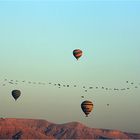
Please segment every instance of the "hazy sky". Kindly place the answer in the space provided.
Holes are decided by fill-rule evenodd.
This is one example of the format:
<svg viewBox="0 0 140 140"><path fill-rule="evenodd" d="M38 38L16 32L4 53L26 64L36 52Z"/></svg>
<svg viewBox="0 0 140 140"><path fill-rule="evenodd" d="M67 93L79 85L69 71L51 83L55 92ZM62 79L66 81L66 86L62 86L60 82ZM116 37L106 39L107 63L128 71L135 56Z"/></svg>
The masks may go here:
<svg viewBox="0 0 140 140"><path fill-rule="evenodd" d="M52 122L61 123L77 121L91 127L98 128L117 129L130 132L140 132L140 108L140 74L139 76L140 68L140 1L88 1L84 0L72 1L46 1L33 0L12 1L0 0L0 114L2 117L27 118L34 118L45 119ZM81 102L85 100L91 100L94 104L94 109L87 119L80 107ZM10 94L12 89L21 89L22 95L16 103ZM72 51L79 48L83 51L83 56L78 61L72 56ZM112 88L130 88L130 90L120 91L108 91L100 89L102 86ZM69 88L59 88L49 84L48 82L66 84L70 84ZM22 80L39 82L43 82L47 83L46 85L42 85L22 83ZM5 78L20 81L18 85L8 84L8 81L3 82ZM95 87L85 92L82 86L92 86ZM71 85L77 85L76 89ZM81 94L86 97L83 100ZM125 81L130 81L127 85ZM135 85L130 85L132 81ZM109 102L110 106L106 107ZM7 85L3 86L4 82ZM94 88L98 86L99 89Z"/></svg>

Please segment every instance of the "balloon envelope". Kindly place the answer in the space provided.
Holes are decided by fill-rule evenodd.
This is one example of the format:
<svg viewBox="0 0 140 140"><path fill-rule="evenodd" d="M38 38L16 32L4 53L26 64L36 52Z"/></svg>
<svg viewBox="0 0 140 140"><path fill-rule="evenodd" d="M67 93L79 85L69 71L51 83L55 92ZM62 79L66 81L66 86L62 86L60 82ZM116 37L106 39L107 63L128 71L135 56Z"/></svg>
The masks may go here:
<svg viewBox="0 0 140 140"><path fill-rule="evenodd" d="M16 100L20 97L21 93L20 90L13 90L12 93L13 98Z"/></svg>
<svg viewBox="0 0 140 140"><path fill-rule="evenodd" d="M74 57L78 60L82 55L83 51L82 53L82 50L78 49L75 49L73 52Z"/></svg>
<svg viewBox="0 0 140 140"><path fill-rule="evenodd" d="M89 114L93 109L93 103L91 101L85 100L87 101L82 102L81 107L86 116L87 118Z"/></svg>

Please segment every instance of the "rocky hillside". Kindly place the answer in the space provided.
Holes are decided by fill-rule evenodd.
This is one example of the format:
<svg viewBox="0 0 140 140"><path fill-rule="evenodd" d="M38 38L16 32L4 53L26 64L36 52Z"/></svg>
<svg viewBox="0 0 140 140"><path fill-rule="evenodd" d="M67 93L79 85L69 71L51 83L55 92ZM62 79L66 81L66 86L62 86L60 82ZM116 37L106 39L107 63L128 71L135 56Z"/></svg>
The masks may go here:
<svg viewBox="0 0 140 140"><path fill-rule="evenodd" d="M57 124L51 123L45 120L25 119L21 119L5 118L1 118L0 121L0 139L115 139L140 139L140 134L136 134L123 132L115 130L100 129L90 128L87 127L82 124L77 122L73 122L64 124Z"/></svg>

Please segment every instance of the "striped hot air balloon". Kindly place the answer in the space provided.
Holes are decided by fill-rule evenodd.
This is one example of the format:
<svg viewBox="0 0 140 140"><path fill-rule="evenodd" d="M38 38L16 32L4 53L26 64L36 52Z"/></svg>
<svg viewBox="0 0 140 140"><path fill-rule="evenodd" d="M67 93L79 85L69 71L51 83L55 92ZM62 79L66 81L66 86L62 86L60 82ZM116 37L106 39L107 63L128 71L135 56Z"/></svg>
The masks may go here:
<svg viewBox="0 0 140 140"><path fill-rule="evenodd" d="M93 109L93 103L91 101L85 100L87 101L82 102L81 107L86 116L87 118L89 114Z"/></svg>
<svg viewBox="0 0 140 140"><path fill-rule="evenodd" d="M78 60L82 55L83 51L82 53L82 50L78 49L75 49L73 52L74 57Z"/></svg>

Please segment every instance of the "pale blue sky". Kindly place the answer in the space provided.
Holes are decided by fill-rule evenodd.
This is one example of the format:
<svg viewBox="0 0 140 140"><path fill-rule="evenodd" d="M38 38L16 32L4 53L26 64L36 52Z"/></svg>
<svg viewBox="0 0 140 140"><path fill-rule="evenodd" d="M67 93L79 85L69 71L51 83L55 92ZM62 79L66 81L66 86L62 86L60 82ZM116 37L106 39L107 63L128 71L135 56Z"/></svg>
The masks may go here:
<svg viewBox="0 0 140 140"><path fill-rule="evenodd" d="M86 93L84 91L81 87L84 85L91 86L101 86L122 88L127 86L125 82L127 80L134 82L136 86L140 82L140 78L139 74L140 70L140 54L139 56L140 48L140 1L55 1L47 1L0 1L0 62L1 66L0 75L1 88L0 107L0 114L5 117L10 117L43 118L58 123L62 123L70 121L79 121L91 127L114 129L118 129L133 132L139 132L140 128L139 123L140 113L139 108L140 104L139 99L140 99L139 90L132 87L132 89L128 91L119 91L116 93L115 91L91 90ZM59 89L50 85L42 86L25 84L11 85L2 86L4 78L17 80L37 81L68 84L72 85L76 84L80 87L75 88L66 88ZM86 99L93 101L95 105L95 109L91 114L89 118L85 118L80 108L80 103L82 102L81 95L84 95ZM21 89L22 95L16 104L11 97L10 92L14 88ZM77 63L76 59L72 56L72 51L78 48L83 50L83 58L82 56ZM111 104L109 109L106 106L107 102Z"/></svg>

